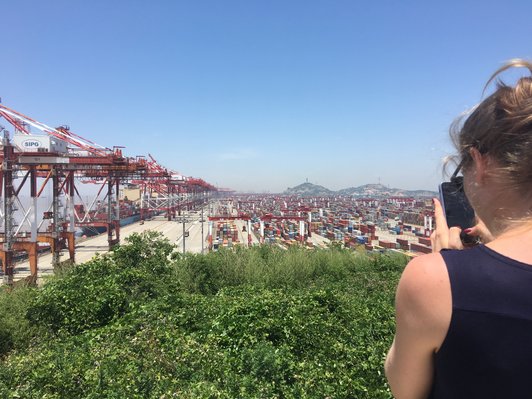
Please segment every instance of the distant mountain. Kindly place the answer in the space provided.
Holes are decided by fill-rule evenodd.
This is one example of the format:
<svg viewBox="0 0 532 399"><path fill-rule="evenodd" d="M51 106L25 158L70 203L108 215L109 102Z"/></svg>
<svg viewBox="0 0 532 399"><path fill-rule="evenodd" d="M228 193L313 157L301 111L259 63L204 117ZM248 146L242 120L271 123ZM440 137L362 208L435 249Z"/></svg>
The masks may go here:
<svg viewBox="0 0 532 399"><path fill-rule="evenodd" d="M309 183L304 183L295 187L286 189L283 194L289 195L312 196L323 196L342 195L358 197L387 197L391 196L404 197L431 197L438 196L436 192L425 190L406 190L387 187L381 184L368 184L357 187L352 187L335 191L330 190L322 186Z"/></svg>
<svg viewBox="0 0 532 399"><path fill-rule="evenodd" d="M288 195L311 196L328 196L335 195L335 192L328 189L320 185L316 185L311 183L306 182L295 187L285 190L284 194Z"/></svg>
<svg viewBox="0 0 532 399"><path fill-rule="evenodd" d="M395 188L390 188L385 186L381 184L368 184L357 187L353 187L344 189L337 191L337 193L343 195L347 195L359 197L372 197L387 196L410 197L419 197L434 196L438 194L432 191L424 190L407 190Z"/></svg>

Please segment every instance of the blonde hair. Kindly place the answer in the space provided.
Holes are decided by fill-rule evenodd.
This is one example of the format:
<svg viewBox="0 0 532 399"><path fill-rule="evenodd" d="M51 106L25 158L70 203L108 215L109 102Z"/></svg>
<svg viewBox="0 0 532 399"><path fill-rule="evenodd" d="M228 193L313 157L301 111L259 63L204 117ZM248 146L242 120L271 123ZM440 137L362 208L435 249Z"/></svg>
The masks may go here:
<svg viewBox="0 0 532 399"><path fill-rule="evenodd" d="M467 117L460 117L451 127L451 135L458 152L458 160L466 170L471 165L472 159L470 153L470 148L475 148L482 154L486 154L495 161L498 166L492 173L507 187L529 198L532 194L532 63L519 59L515 59L508 62L494 73L487 82L484 91L490 83L497 79L495 92L487 97L470 112ZM497 77L503 72L511 68L526 67L531 75L520 78L513 87L504 83Z"/></svg>

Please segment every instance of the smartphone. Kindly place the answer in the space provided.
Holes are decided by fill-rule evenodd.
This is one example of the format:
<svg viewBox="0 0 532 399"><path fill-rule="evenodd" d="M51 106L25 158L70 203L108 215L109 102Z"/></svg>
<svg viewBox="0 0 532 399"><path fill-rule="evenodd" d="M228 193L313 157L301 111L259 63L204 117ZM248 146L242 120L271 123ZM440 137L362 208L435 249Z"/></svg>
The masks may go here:
<svg viewBox="0 0 532 399"><path fill-rule="evenodd" d="M450 227L459 227L463 230L475 226L475 214L465 194L463 186L463 176L452 177L451 182L442 182L439 187L440 198L448 225Z"/></svg>

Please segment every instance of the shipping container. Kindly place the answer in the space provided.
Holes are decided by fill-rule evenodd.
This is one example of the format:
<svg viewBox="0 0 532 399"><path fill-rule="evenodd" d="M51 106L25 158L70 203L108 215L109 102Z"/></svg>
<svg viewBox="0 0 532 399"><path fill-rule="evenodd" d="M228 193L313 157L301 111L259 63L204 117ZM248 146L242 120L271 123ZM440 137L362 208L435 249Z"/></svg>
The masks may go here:
<svg viewBox="0 0 532 399"><path fill-rule="evenodd" d="M410 246L410 250L413 251L422 253L427 254L432 252L432 249L429 247L422 244L415 243L411 243Z"/></svg>

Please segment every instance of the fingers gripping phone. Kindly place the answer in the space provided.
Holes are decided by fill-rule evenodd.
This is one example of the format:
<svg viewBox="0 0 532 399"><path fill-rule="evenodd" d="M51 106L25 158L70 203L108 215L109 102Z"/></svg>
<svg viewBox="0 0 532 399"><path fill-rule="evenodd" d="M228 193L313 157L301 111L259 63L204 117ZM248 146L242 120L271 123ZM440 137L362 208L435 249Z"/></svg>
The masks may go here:
<svg viewBox="0 0 532 399"><path fill-rule="evenodd" d="M463 177L453 175L450 180L452 181L440 183L439 190L441 202L445 215L448 227L459 227L463 230L475 226L475 213L468 200L465 194L463 184ZM462 232L461 238L464 243L474 243L476 239L467 235Z"/></svg>

